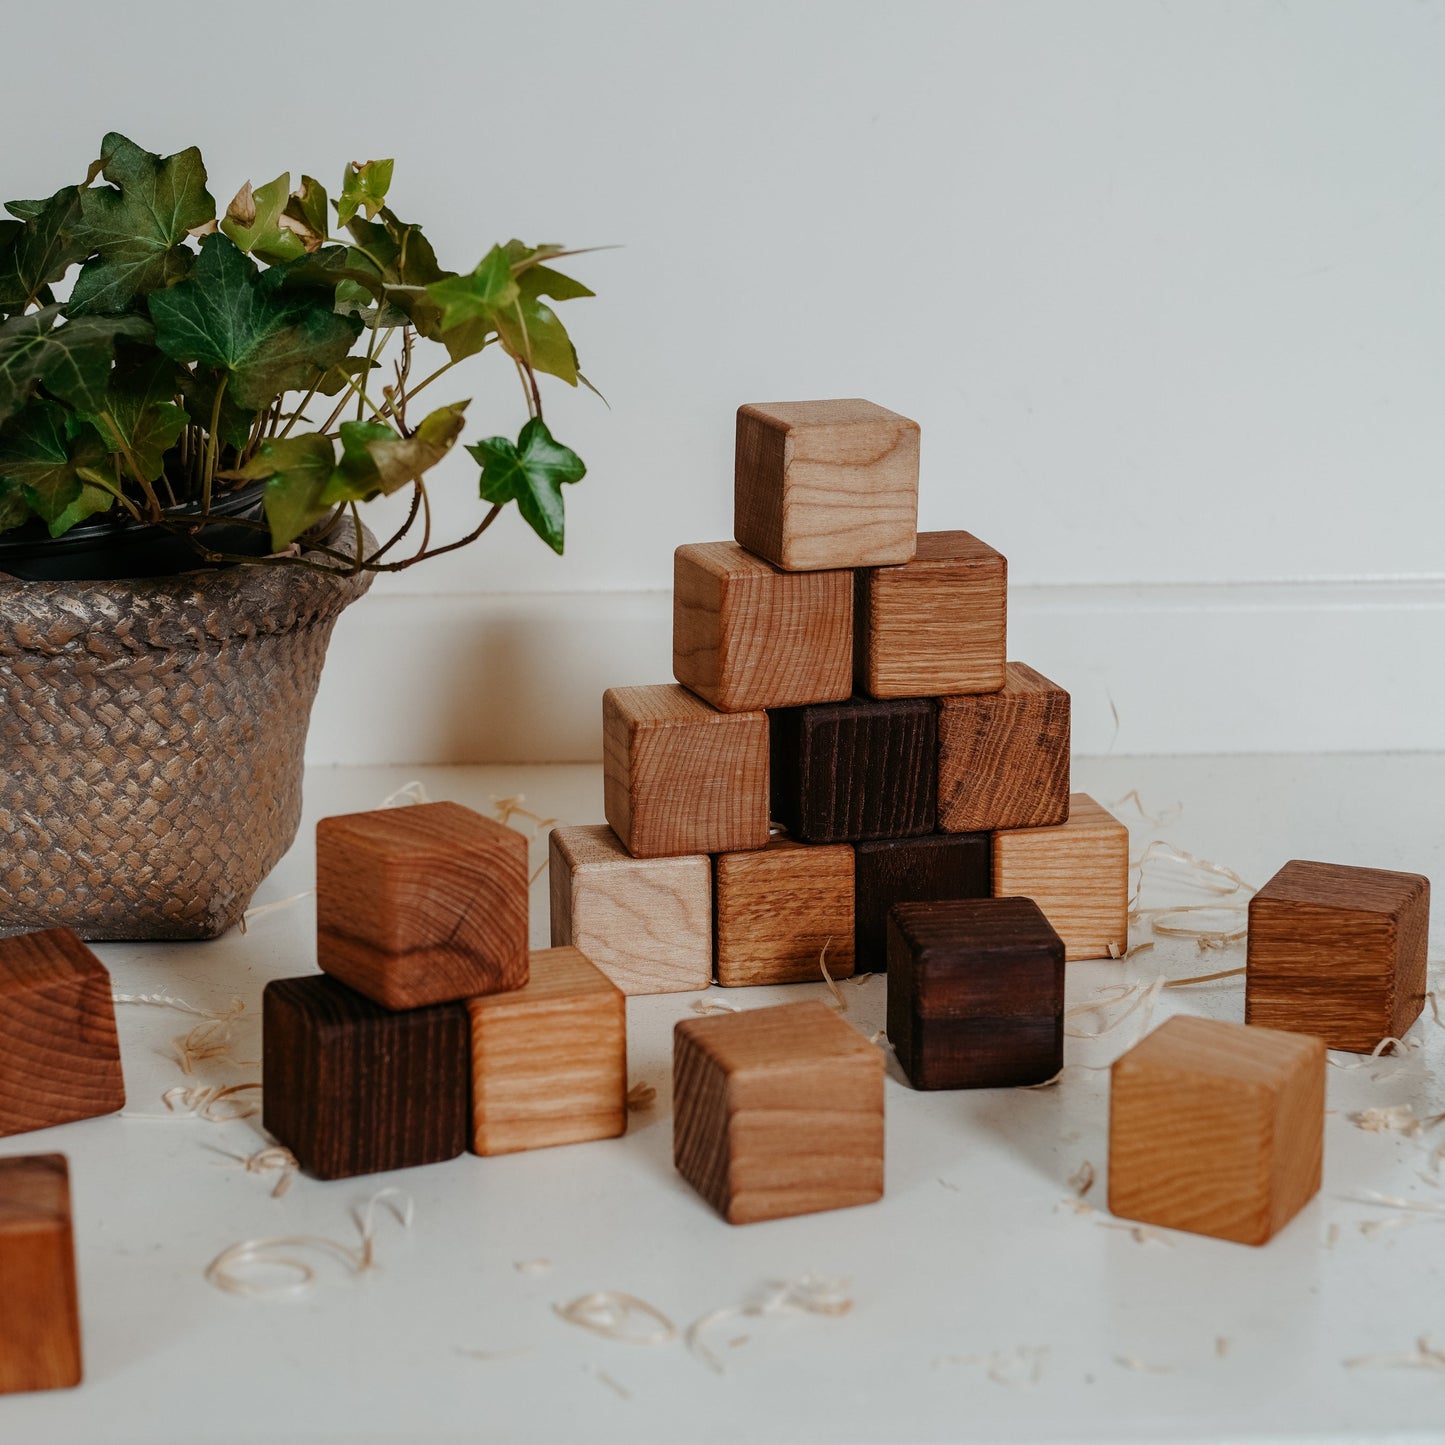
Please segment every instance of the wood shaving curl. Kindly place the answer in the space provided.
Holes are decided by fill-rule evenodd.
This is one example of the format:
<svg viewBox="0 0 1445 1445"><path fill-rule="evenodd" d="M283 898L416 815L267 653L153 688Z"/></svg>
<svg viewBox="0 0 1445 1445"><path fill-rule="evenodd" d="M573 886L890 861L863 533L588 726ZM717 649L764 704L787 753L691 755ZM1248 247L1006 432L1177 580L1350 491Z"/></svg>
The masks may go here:
<svg viewBox="0 0 1445 1445"><path fill-rule="evenodd" d="M1152 1363L1133 1355L1121 1354L1113 1356L1115 1363L1132 1372L1159 1375L1175 1373L1175 1366Z"/></svg>
<svg viewBox="0 0 1445 1445"><path fill-rule="evenodd" d="M1085 1197L1093 1187L1096 1181L1096 1173L1095 1168L1090 1161L1086 1159L1069 1179L1068 1184L1079 1198Z"/></svg>
<svg viewBox="0 0 1445 1445"><path fill-rule="evenodd" d="M178 1118L193 1118L215 1123L230 1122L254 1116L260 1112L261 1106L258 1100L239 1097L244 1094L263 1089L260 1081L224 1086L209 1085L189 1087L179 1086L166 1090L161 1097L168 1111Z"/></svg>
<svg viewBox="0 0 1445 1445"><path fill-rule="evenodd" d="M619 1291L598 1291L552 1307L559 1317L569 1323L615 1341L651 1346L667 1345L677 1337L677 1329L666 1315L638 1297Z"/></svg>
<svg viewBox="0 0 1445 1445"><path fill-rule="evenodd" d="M852 1310L853 1301L848 1291L848 1281L803 1274L793 1281L768 1283L756 1298L741 1305L724 1307L705 1314L688 1327L685 1338L688 1349L700 1360L719 1374L725 1373L725 1363L707 1344L706 1333L721 1321L744 1317L755 1318L794 1314L840 1317Z"/></svg>
<svg viewBox="0 0 1445 1445"><path fill-rule="evenodd" d="M722 1013L736 1013L742 1011L740 1006L718 1000L711 1000L706 997L701 997L691 1002L690 1011L704 1016Z"/></svg>
<svg viewBox="0 0 1445 1445"><path fill-rule="evenodd" d="M831 936L825 940L820 952L818 962L823 981L831 994L833 1003L839 1012L848 1012L848 1003L826 965L826 956L832 941Z"/></svg>
<svg viewBox="0 0 1445 1445"><path fill-rule="evenodd" d="M1346 1368L1408 1368L1445 1371L1445 1348L1432 1343L1428 1336L1422 1335L1417 1339L1414 1351L1392 1354L1365 1355L1346 1359L1343 1363Z"/></svg>
<svg viewBox="0 0 1445 1445"><path fill-rule="evenodd" d="M657 1088L647 1081L637 1081L629 1090L626 1096L626 1107L629 1112L643 1112L653 1107L657 1100Z"/></svg>

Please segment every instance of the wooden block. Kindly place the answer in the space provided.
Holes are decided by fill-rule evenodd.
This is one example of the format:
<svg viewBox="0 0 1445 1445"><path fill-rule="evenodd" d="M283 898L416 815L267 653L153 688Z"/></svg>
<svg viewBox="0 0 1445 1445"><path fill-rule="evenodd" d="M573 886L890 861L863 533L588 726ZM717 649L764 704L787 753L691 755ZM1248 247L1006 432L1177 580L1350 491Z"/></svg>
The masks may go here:
<svg viewBox="0 0 1445 1445"><path fill-rule="evenodd" d="M1068 816L1070 765L1070 695L1026 664L1008 663L1004 687L998 692L981 695L944 697L939 702L938 825L942 831L967 832L1061 824Z"/></svg>
<svg viewBox="0 0 1445 1445"><path fill-rule="evenodd" d="M819 843L922 835L934 830L937 749L936 706L929 699L880 701L855 699L849 701L772 712L772 814L796 840Z"/></svg>
<svg viewBox="0 0 1445 1445"><path fill-rule="evenodd" d="M1054 1077L1063 1066L1064 944L1035 903L1026 897L897 904L888 917L888 1038L905 1073L916 1089L1004 1087L1042 1083Z"/></svg>
<svg viewBox="0 0 1445 1445"><path fill-rule="evenodd" d="M372 1000L394 1010L413 1009L519 987L527 980L529 855L525 838L517 831L450 801L321 819L317 829L317 905L318 961L321 968Z"/></svg>
<svg viewBox="0 0 1445 1445"><path fill-rule="evenodd" d="M918 838L861 842L855 846L855 967L859 972L887 970L887 930L889 910L897 903L990 897L991 893L991 835L983 834L930 834Z"/></svg>
<svg viewBox="0 0 1445 1445"><path fill-rule="evenodd" d="M1321 1183L1326 1055L1322 1040L1210 1019L1176 1015L1117 1060L1112 1069L1108 1184L1110 1211L1124 1218L1253 1245L1264 1244L1314 1196Z"/></svg>
<svg viewBox="0 0 1445 1445"><path fill-rule="evenodd" d="M713 922L711 861L706 855L639 859L629 855L609 825L557 827L550 835L551 942L555 946L574 945L626 995L707 989L712 979Z"/></svg>
<svg viewBox="0 0 1445 1445"><path fill-rule="evenodd" d="M916 423L865 400L850 399L744 405L737 414L735 489L735 538L742 546L790 572L906 563L915 553L920 428Z"/></svg>
<svg viewBox="0 0 1445 1445"><path fill-rule="evenodd" d="M731 1223L740 1224L874 1202L882 1197L884 1185L884 1074L882 1054L821 1001L812 1001L681 1021L674 1029L674 1163L683 1177Z"/></svg>
<svg viewBox="0 0 1445 1445"><path fill-rule="evenodd" d="M825 947L827 972L836 979L854 974L854 853L849 845L813 846L777 838L766 849L720 855L715 859L716 979L721 986L741 986L821 981L820 956Z"/></svg>
<svg viewBox="0 0 1445 1445"><path fill-rule="evenodd" d="M79 1385L82 1379L81 1341L67 1160L61 1153L0 1158L0 1394L67 1388Z"/></svg>
<svg viewBox="0 0 1445 1445"><path fill-rule="evenodd" d="M472 1044L472 1151L480 1155L492 1155L619 1136L627 1130L626 996L575 947L561 947L532 953L529 982L519 990L469 1000Z"/></svg>
<svg viewBox="0 0 1445 1445"><path fill-rule="evenodd" d="M1055 826L996 832L993 838L993 893L997 896L1022 896L1034 899L1064 942L1068 961L1121 956L1128 948L1128 829L1088 795L1078 792L1070 797L1068 822Z"/></svg>
<svg viewBox="0 0 1445 1445"><path fill-rule="evenodd" d="M965 531L919 533L915 559L899 566L857 570L855 601L855 676L857 691L879 698L992 693L1004 688L1006 676L1007 561L1001 554Z"/></svg>
<svg viewBox="0 0 1445 1445"><path fill-rule="evenodd" d="M464 1003L451 1003L397 1012L379 1006L332 977L322 974L272 981L263 992L263 1121L266 1129L294 1153L301 1166L320 1179L335 1179L444 1161L464 1152L469 1135L471 1077L468 1014Z"/></svg>
<svg viewBox="0 0 1445 1445"><path fill-rule="evenodd" d="M768 840L768 720L764 711L722 713L677 684L608 689L604 696L604 802L607 821L634 857L649 857L724 852L765 846Z"/></svg>
<svg viewBox="0 0 1445 1445"><path fill-rule="evenodd" d="M675 554L673 668L675 678L723 712L747 711L848 698L852 692L853 573L849 571L784 572L729 541L680 547Z"/></svg>
<svg viewBox="0 0 1445 1445"><path fill-rule="evenodd" d="M1321 1036L1329 1048L1368 1053L1387 1037L1402 1037L1423 1011L1426 991L1430 882L1422 875L1297 860L1288 863L1251 899L1248 916L1246 1022Z"/></svg>
<svg viewBox="0 0 1445 1445"><path fill-rule="evenodd" d="M8 1136L111 1113L124 1107L125 1095L109 973L101 962L73 932L62 927L0 939L0 1136Z"/></svg>

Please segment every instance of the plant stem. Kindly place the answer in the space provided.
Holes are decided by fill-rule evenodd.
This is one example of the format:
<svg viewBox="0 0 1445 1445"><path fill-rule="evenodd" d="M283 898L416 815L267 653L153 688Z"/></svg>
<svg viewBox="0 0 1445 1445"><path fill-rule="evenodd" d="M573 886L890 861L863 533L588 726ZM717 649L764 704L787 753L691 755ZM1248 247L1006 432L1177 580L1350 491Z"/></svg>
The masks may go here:
<svg viewBox="0 0 1445 1445"><path fill-rule="evenodd" d="M421 484L417 479L413 484L414 489L409 511L406 520L392 537L378 547L365 561L364 567L369 568L408 535L419 513L421 504Z"/></svg>
<svg viewBox="0 0 1445 1445"><path fill-rule="evenodd" d="M160 516L162 509L159 499L149 481L143 476L134 456L126 442L117 423L108 411L103 411L99 414L101 420L110 432L121 456L145 494L152 511L152 521Z"/></svg>
<svg viewBox="0 0 1445 1445"><path fill-rule="evenodd" d="M320 384L320 379L316 382L305 395L292 414L285 427L279 433L278 440L286 438L302 415L306 407L315 396Z"/></svg>
<svg viewBox="0 0 1445 1445"><path fill-rule="evenodd" d="M218 385L212 409L205 464L202 480L202 514L209 514L211 501L212 483L216 466L218 443L218 432L222 403L229 380L229 376L223 376Z"/></svg>

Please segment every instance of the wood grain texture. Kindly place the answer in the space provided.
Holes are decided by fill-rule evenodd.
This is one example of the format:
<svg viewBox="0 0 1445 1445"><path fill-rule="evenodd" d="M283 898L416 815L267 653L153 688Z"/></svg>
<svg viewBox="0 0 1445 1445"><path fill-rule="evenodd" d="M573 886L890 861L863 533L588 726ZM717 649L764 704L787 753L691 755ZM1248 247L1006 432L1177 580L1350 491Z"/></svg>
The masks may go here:
<svg viewBox="0 0 1445 1445"><path fill-rule="evenodd" d="M677 684L608 689L604 696L604 810L608 823L634 857L652 857L724 852L765 846L768 840L769 763L768 718L765 712L722 713Z"/></svg>
<svg viewBox="0 0 1445 1445"><path fill-rule="evenodd" d="M742 546L790 572L885 565L909 561L915 550L920 429L916 423L865 400L850 399L744 405L737 415L735 483L735 538Z"/></svg>
<svg viewBox="0 0 1445 1445"><path fill-rule="evenodd" d="M731 1223L740 1224L874 1202L882 1197L884 1184L884 1074L882 1054L822 1002L814 1001L681 1021L674 1030L674 1161L678 1171Z"/></svg>
<svg viewBox="0 0 1445 1445"><path fill-rule="evenodd" d="M784 572L729 541L679 547L674 558L673 672L678 681L722 711L747 711L848 698L852 690L853 573L848 571Z"/></svg>
<svg viewBox="0 0 1445 1445"><path fill-rule="evenodd" d="M992 694L944 697L939 701L938 826L943 831L966 832L1055 825L1068 817L1070 765L1070 695L1025 663L1008 662L1004 687Z"/></svg>
<svg viewBox="0 0 1445 1445"><path fill-rule="evenodd" d="M812 846L778 838L763 850L719 855L714 861L716 949L716 980L723 987L821 981L820 956L825 947L828 972L836 979L854 974L854 852L848 845Z"/></svg>
<svg viewBox="0 0 1445 1445"><path fill-rule="evenodd" d="M67 1159L61 1153L0 1158L0 1394L75 1387L82 1381L81 1339Z"/></svg>
<svg viewBox="0 0 1445 1445"><path fill-rule="evenodd" d="M934 830L937 753L936 709L931 700L852 700L771 712L773 816L799 841L826 843L921 835Z"/></svg>
<svg viewBox="0 0 1445 1445"><path fill-rule="evenodd" d="M263 1121L266 1129L294 1153L302 1167L320 1179L336 1179L444 1161L464 1152L470 1133L471 1074L468 1013L465 1004L451 1003L400 1012L387 1010L329 976L323 974L271 981L263 993Z"/></svg>
<svg viewBox="0 0 1445 1445"><path fill-rule="evenodd" d="M625 1133L627 1125L626 1003L624 994L575 947L561 947L532 953L529 983L510 993L469 1000L472 1044L472 1151L480 1155L492 1155L613 1137Z"/></svg>
<svg viewBox="0 0 1445 1445"><path fill-rule="evenodd" d="M916 838L859 842L855 848L855 968L859 971L886 971L888 914L896 903L989 897L991 893L991 836L986 833L972 834L931 834Z"/></svg>
<svg viewBox="0 0 1445 1445"><path fill-rule="evenodd" d="M574 945L627 995L700 990L710 986L713 963L712 862L707 855L637 859L628 853L609 825L557 827L550 836L549 871L552 945Z"/></svg>
<svg viewBox="0 0 1445 1445"><path fill-rule="evenodd" d="M1268 1027L1322 1036L1330 1048L1368 1053L1387 1037L1401 1037L1423 1011L1426 991L1430 889L1428 879L1421 875L1295 859L1287 864L1251 899L1248 918L1246 1022Z"/></svg>
<svg viewBox="0 0 1445 1445"><path fill-rule="evenodd" d="M529 877L526 839L519 832L451 801L325 818L317 826L317 958L322 969L374 1001L394 1010L412 1009L515 988L526 982Z"/></svg>
<svg viewBox="0 0 1445 1445"><path fill-rule="evenodd" d="M0 1136L7 1136L115 1112L125 1105L125 1095L109 973L99 960L69 928L55 928L0 940Z"/></svg>
<svg viewBox="0 0 1445 1445"><path fill-rule="evenodd" d="M1057 826L996 832L993 839L993 891L995 895L1033 898L1064 941L1068 961L1123 955L1128 945L1128 829L1087 794L1077 793L1070 796L1068 821Z"/></svg>
<svg viewBox="0 0 1445 1445"><path fill-rule="evenodd" d="M1124 1218L1252 1245L1265 1244L1316 1194L1321 1180L1327 1051L1320 1039L1209 1019L1176 1015L1115 1062L1110 1082L1109 1209Z"/></svg>
<svg viewBox="0 0 1445 1445"><path fill-rule="evenodd" d="M857 570L855 577L855 682L858 691L879 698L992 693L1005 687L1006 675L1007 563L1003 555L965 531L919 533L915 559L899 566Z"/></svg>

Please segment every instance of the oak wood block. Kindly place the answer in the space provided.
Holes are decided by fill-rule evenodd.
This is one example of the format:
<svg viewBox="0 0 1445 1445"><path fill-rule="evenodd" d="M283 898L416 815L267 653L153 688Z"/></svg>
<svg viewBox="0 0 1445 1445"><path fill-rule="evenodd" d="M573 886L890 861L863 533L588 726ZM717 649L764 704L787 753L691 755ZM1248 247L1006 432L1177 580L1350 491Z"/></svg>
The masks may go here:
<svg viewBox="0 0 1445 1445"><path fill-rule="evenodd" d="M575 947L560 947L532 953L529 982L519 990L469 1000L472 1044L472 1151L480 1155L492 1155L619 1136L627 1130L626 1004L624 994Z"/></svg>
<svg viewBox="0 0 1445 1445"><path fill-rule="evenodd" d="M604 811L608 822L634 857L653 857L721 852L764 847L768 841L769 758L767 713L760 711L724 713L676 684L608 689L604 696Z"/></svg>
<svg viewBox="0 0 1445 1445"><path fill-rule="evenodd" d="M772 813L796 840L823 843L921 835L933 831L935 816L937 749L936 710L932 700L854 700L772 712Z"/></svg>
<svg viewBox="0 0 1445 1445"><path fill-rule="evenodd" d="M61 1153L0 1158L0 1394L74 1387L82 1381L81 1339L67 1159Z"/></svg>
<svg viewBox="0 0 1445 1445"><path fill-rule="evenodd" d="M877 698L993 693L1004 688L1006 677L1007 562L1003 555L965 531L919 533L915 558L904 565L857 570L855 600L855 675L857 690Z"/></svg>
<svg viewBox="0 0 1445 1445"><path fill-rule="evenodd" d="M1402 1037L1423 1011L1426 991L1430 881L1421 875L1295 859L1287 864L1251 899L1248 916L1246 1022L1321 1036L1330 1048L1368 1053L1387 1037Z"/></svg>
<svg viewBox="0 0 1445 1445"><path fill-rule="evenodd" d="M468 1012L465 1003L450 1003L403 1011L389 1011L326 974L270 981L263 993L263 1121L266 1129L293 1152L301 1166L320 1179L335 1179L438 1162L459 1156L466 1148L469 1135L471 1079Z"/></svg>
<svg viewBox="0 0 1445 1445"><path fill-rule="evenodd" d="M607 824L560 827L550 833L551 944L575 946L627 995L701 990L710 986L713 963L712 864L707 855L634 859Z"/></svg>
<svg viewBox="0 0 1445 1445"><path fill-rule="evenodd" d="M766 849L720 855L715 859L716 979L723 987L821 981L820 958L825 947L827 972L836 979L854 973L854 852L848 845L814 846L777 838Z"/></svg>
<svg viewBox="0 0 1445 1445"><path fill-rule="evenodd" d="M897 903L990 897L991 893L991 836L986 833L969 834L931 834L916 838L859 842L855 848L855 967L859 972L887 970L887 934L889 910Z"/></svg>
<svg viewBox="0 0 1445 1445"><path fill-rule="evenodd" d="M874 1202L882 1197L884 1185L884 1067L881 1053L821 1001L813 1001L680 1021L674 1031L674 1164L686 1180L731 1223L740 1224Z"/></svg>
<svg viewBox="0 0 1445 1445"><path fill-rule="evenodd" d="M1317 1193L1321 1180L1327 1051L1320 1039L1209 1019L1176 1015L1117 1060L1110 1076L1109 1209L1124 1218L1252 1245L1264 1244Z"/></svg>
<svg viewBox="0 0 1445 1445"><path fill-rule="evenodd" d="M110 978L105 966L73 932L62 927L0 939L0 1136L8 1136L115 1112L125 1105L125 1095Z"/></svg>
<svg viewBox="0 0 1445 1445"><path fill-rule="evenodd" d="M853 573L848 571L785 572L729 541L680 547L675 554L674 584L673 672L677 680L724 712L745 711L848 698L852 691Z"/></svg>
<svg viewBox="0 0 1445 1445"><path fill-rule="evenodd" d="M993 839L993 891L995 895L1032 897L1064 941L1068 961L1121 956L1128 948L1128 829L1087 794L1077 793L1070 796L1068 821L1056 826L995 832Z"/></svg>
<svg viewBox="0 0 1445 1445"><path fill-rule="evenodd" d="M518 987L527 981L528 847L521 833L451 801L325 818L317 826L317 905L318 961L321 968L372 1000L394 1010L412 1009Z"/></svg>
<svg viewBox="0 0 1445 1445"><path fill-rule="evenodd" d="M1024 663L1007 663L1004 688L989 694L941 697L939 704L938 825L941 830L964 832L1053 825L1067 819L1070 775L1070 694Z"/></svg>
<svg viewBox="0 0 1445 1445"><path fill-rule="evenodd" d="M915 550L920 430L916 423L866 400L846 399L744 405L737 414L735 486L735 538L742 546L789 572L886 565L909 561Z"/></svg>

